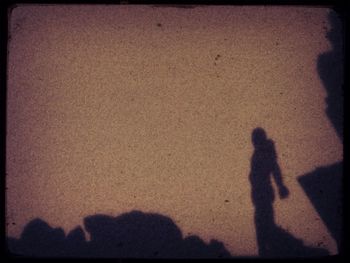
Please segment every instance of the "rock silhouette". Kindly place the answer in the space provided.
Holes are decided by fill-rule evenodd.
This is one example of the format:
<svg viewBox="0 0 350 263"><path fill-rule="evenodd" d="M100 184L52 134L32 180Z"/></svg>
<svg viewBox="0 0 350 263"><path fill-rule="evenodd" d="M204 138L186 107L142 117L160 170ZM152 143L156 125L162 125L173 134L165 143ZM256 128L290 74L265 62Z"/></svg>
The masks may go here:
<svg viewBox="0 0 350 263"><path fill-rule="evenodd" d="M342 183L343 169L343 162L340 162L324 167L319 167L313 171L307 174L298 177L298 181L328 229L336 242L340 253L344 252L343 243L343 187Z"/></svg>
<svg viewBox="0 0 350 263"><path fill-rule="evenodd" d="M184 238L180 230L169 217L153 213L145 213L138 211L133 211L116 217L104 215L97 215L89 216L84 219L84 226L86 230L90 235L90 241L86 240L84 232L82 228L78 227L74 229L65 236L62 228L51 228L47 223L40 219L34 219L26 225L21 235L20 239L8 238L8 248L15 255L28 257L75 257L118 258L227 258L231 256L222 243L216 240L212 240L208 245L197 236L191 236Z"/></svg>
<svg viewBox="0 0 350 263"><path fill-rule="evenodd" d="M343 69L344 65L343 52L343 46L342 23L341 17L335 12L333 11L329 13L328 19L331 25L331 29L326 36L332 46L332 50L319 55L318 60L317 67L320 78L322 81L327 92L326 102L327 104L326 112L328 117L336 131L340 139L343 141L343 124L344 112L343 108L344 100L343 96L344 88L344 74Z"/></svg>
<svg viewBox="0 0 350 263"><path fill-rule="evenodd" d="M320 167L304 175L298 176L298 181L330 232L337 243L339 254L344 253L343 240L343 182L343 160L331 165ZM331 27L330 31L327 32L326 37L331 43L332 49L319 55L317 67L319 75L327 92L326 102L327 104L326 113L340 140L343 142L343 133L344 112L343 108L344 102L343 94L344 90L344 58L343 47L344 35L342 34L344 18L342 15L342 10L335 10L330 12L328 17Z"/></svg>

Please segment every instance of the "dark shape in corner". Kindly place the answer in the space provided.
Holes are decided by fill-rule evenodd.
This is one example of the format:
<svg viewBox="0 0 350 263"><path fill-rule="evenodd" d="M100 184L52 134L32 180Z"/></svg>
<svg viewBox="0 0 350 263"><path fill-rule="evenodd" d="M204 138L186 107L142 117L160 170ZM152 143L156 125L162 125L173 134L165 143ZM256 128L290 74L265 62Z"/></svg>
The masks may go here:
<svg viewBox="0 0 350 263"><path fill-rule="evenodd" d="M308 174L298 177L298 181L304 190L306 194L315 208L336 242L340 253L343 251L342 244L343 221L342 192L342 184L343 162L341 162L325 167L320 167Z"/></svg>
<svg viewBox="0 0 350 263"><path fill-rule="evenodd" d="M337 243L339 253L343 253L344 249L342 240L343 222L342 218L343 214L343 196L342 184L343 174L343 161L324 167L320 167L309 173L301 176L298 179L306 194L319 214L326 226ZM327 37L332 46L332 50L328 52L321 54L318 59L317 70L327 92L326 104L327 103L326 113L336 131L339 138L343 141L343 106L344 102L343 97L343 91L344 87L343 80L344 75L343 68L343 41L341 17L335 12L331 11L328 16L331 26L331 30L327 33Z"/></svg>
<svg viewBox="0 0 350 263"><path fill-rule="evenodd" d="M131 258L227 258L231 256L222 243L213 239L208 245L196 236L191 236L183 238L180 230L169 217L152 213L145 213L138 211L133 211L116 217L104 215L97 215L89 216L84 219L84 224L85 228L90 235L90 241L86 241L84 233L81 227L77 227L65 236L63 230L51 228L48 224L40 219L36 219L28 223L24 229L20 239L7 238L8 247L11 252L19 256L46 257L58 257Z"/></svg>
<svg viewBox="0 0 350 263"><path fill-rule="evenodd" d="M332 50L323 54L319 55L317 67L319 75L327 92L327 96L326 100L327 106L326 112L340 139L343 141L343 78L344 74L343 69L343 45L342 26L341 21L335 12L329 12L329 19L331 26L331 30L327 34L327 38L330 42L332 46Z"/></svg>
<svg viewBox="0 0 350 263"><path fill-rule="evenodd" d="M41 254L41 256L46 257L52 256L54 257L59 256L61 252L60 249L63 245L65 240L64 230L60 228L51 228L47 223L40 219L34 219L26 225L23 231L19 240L14 239L10 239L8 244L11 251L16 254L33 255Z"/></svg>
<svg viewBox="0 0 350 263"><path fill-rule="evenodd" d="M274 218L273 203L275 196L274 190L272 186L271 177L275 180L280 198L288 198L289 191L283 182L280 168L277 161L277 155L273 141L268 139L265 131L260 127L253 130L252 137L252 142L254 146L254 152L251 161L251 171L249 175L251 186L251 195L255 210L254 217L259 254L262 257L274 258L277 257L319 257L328 255L327 251L323 249L308 247L303 244L302 240L296 238L275 224Z"/></svg>

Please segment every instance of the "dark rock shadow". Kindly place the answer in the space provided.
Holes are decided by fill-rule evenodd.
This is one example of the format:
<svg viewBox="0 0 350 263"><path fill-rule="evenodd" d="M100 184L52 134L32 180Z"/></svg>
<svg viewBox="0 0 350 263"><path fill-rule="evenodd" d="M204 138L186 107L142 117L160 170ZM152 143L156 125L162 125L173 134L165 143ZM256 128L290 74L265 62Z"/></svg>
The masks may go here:
<svg viewBox="0 0 350 263"><path fill-rule="evenodd" d="M170 218L159 214L145 213L138 211L134 211L115 217L104 215L97 215L89 216L84 219L84 224L85 230L90 234L90 241L86 240L84 232L82 228L78 227L73 230L66 236L61 228L51 228L47 223L40 219L36 219L28 223L25 227L21 235L20 239L7 238L8 248L14 255L25 257L64 257L105 258L229 258L231 256L222 243L216 240L212 240L207 244L197 236L191 236L183 238L181 231Z"/></svg>
<svg viewBox="0 0 350 263"><path fill-rule="evenodd" d="M344 74L343 70L344 66L343 55L343 33L341 20L335 11L329 13L328 19L331 25L331 30L325 35L330 42L332 47L331 51L319 55L317 66L318 73L327 92L326 102L327 104L326 113L336 131L339 137L343 142L343 107L344 101L343 97L344 85Z"/></svg>
<svg viewBox="0 0 350 263"><path fill-rule="evenodd" d="M298 181L329 231L336 242L340 254L343 250L342 246L343 234L343 203L342 184L343 162L338 163L324 167L320 167L309 173L302 176L298 177Z"/></svg>
<svg viewBox="0 0 350 263"><path fill-rule="evenodd" d="M313 171L307 174L298 177L298 181L328 229L337 244L339 253L343 253L343 238L342 234L343 230L343 188L342 184L343 178L343 161L331 165L317 168ZM344 114L343 109L344 101L343 97L344 85L344 74L343 70L344 66L343 57L344 53L343 48L343 30L341 18L335 11L329 13L329 21L331 25L331 29L326 36L332 46L332 50L328 52L321 54L318 59L317 69L320 77L327 92L326 104L327 103L326 113L341 141L343 141L343 128Z"/></svg>
<svg viewBox="0 0 350 263"><path fill-rule="evenodd" d="M304 245L302 240L296 238L275 224L274 217L273 203L275 199L275 195L271 177L273 178L278 188L278 193L280 198L287 198L289 194L289 190L284 184L280 168L277 159L277 155L273 141L267 138L266 132L261 128L255 128L252 134L252 140L254 147L254 152L251 161L251 171L249 175L251 186L251 195L255 210L254 217L258 247L259 251L259 256L269 258L284 257L320 257L330 254L324 249L308 247Z"/></svg>

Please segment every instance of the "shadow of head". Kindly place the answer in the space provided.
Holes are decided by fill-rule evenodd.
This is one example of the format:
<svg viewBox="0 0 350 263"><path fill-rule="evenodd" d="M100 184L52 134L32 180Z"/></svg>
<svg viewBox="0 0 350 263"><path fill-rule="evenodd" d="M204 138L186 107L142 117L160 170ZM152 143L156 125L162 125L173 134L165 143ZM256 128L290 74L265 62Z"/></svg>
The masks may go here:
<svg viewBox="0 0 350 263"><path fill-rule="evenodd" d="M254 146L254 147L258 147L265 144L267 141L267 137L266 133L264 129L260 127L256 128L255 128L252 133L252 142Z"/></svg>

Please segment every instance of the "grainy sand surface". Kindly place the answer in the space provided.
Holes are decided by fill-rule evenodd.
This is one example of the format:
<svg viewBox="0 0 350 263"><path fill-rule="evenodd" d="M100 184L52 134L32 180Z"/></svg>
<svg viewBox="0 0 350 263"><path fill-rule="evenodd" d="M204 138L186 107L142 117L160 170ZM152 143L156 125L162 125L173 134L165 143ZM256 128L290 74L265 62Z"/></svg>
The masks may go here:
<svg viewBox="0 0 350 263"><path fill-rule="evenodd" d="M296 177L343 159L342 144L326 114L326 93L317 71L317 59L320 54L332 50L326 34L330 29L328 9L297 7L236 7L156 8L148 6L86 6L22 5L11 12L8 68L6 182L7 188L7 235L18 237L24 225L31 219L39 217L56 227L62 226L66 232L80 224L85 216L97 213L115 215L135 209L167 215L181 228L183 235L194 234L208 242L212 237L221 241L233 255L257 255L257 248L253 216L254 210L250 194L251 188L248 178L252 153L251 133L254 128L261 126L275 143L278 159L290 196L284 200L276 199L274 204L275 222L308 245L325 247L332 253L337 253L336 244L297 181Z"/></svg>

